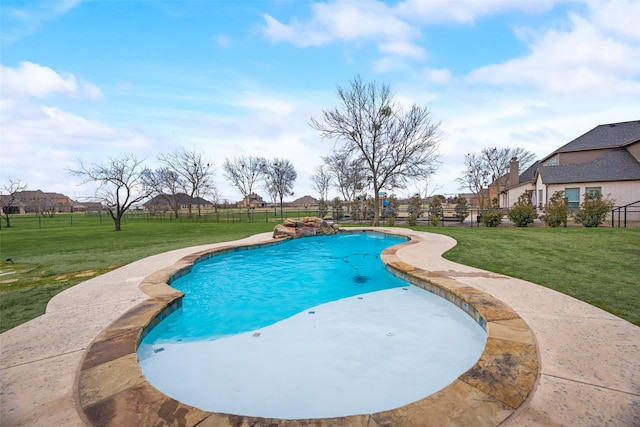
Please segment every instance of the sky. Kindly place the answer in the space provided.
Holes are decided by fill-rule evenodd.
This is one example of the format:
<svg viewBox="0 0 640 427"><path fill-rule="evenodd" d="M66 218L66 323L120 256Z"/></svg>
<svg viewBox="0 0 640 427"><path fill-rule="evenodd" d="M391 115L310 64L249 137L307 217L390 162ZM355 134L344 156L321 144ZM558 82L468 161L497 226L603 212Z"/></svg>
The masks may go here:
<svg viewBox="0 0 640 427"><path fill-rule="evenodd" d="M456 194L464 191L455 180L464 172L464 155L490 147L520 147L543 157L600 124L640 120L640 1L468 0L414 0L392 1L356 0L192 0L188 1L98 0L2 0L0 8L0 189L11 180L29 185L27 189L62 193L80 201L93 194L94 188L68 172L83 163L96 165L131 153L152 168L158 167L157 156L182 148L198 152L214 166L214 180L224 199L237 202L242 196L224 179L223 161L245 155L289 159L299 174L290 201L305 195L318 196L309 178L335 146L333 140L324 140L309 125L311 118L320 118L323 110L339 106L336 89L348 86L357 74L367 83L389 84L396 100L407 107L414 104L429 108L431 120L440 123L439 166L433 179L390 192L402 197L420 191L432 194ZM257 190L267 200L266 191Z"/></svg>

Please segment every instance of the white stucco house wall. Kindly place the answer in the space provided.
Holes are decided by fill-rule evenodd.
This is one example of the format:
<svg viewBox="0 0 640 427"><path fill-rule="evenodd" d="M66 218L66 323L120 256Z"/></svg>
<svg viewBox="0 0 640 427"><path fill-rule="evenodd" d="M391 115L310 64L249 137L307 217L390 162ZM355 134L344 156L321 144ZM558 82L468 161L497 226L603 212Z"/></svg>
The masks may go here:
<svg viewBox="0 0 640 427"><path fill-rule="evenodd" d="M512 160L510 175L512 184L501 194L501 204L505 207L511 207L525 190L533 190L533 202L541 211L556 191L563 191L568 199L570 209L577 209L587 191L600 191L603 196L613 200L616 206L635 204L640 205L640 120L600 125L566 144L537 162L521 174L518 170L517 159Z"/></svg>

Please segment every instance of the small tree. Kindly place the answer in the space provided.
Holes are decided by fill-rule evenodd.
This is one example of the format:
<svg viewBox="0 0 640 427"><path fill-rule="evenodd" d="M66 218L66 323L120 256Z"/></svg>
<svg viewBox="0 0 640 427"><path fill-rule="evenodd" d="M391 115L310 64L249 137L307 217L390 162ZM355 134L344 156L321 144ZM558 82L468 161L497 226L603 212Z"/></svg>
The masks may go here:
<svg viewBox="0 0 640 427"><path fill-rule="evenodd" d="M187 214L190 219L193 215L193 203L194 199L198 200L197 204L198 216L200 212L199 194L205 194L211 184L211 180L214 172L211 162L204 159L202 154L193 150L189 151L183 148L180 148L171 153L161 154L158 158L159 162L163 165L156 173L156 182L154 186L160 186L161 194L164 192L163 188L169 190L169 196L174 198L174 205L172 207L177 218L177 211L174 206L178 205L175 191L178 189L187 195ZM162 174L170 174L163 176Z"/></svg>
<svg viewBox="0 0 640 427"><path fill-rule="evenodd" d="M372 222L373 223L375 215L378 210L378 207L374 199L370 197L369 196L366 200L366 206L364 214L364 216L367 220Z"/></svg>
<svg viewBox="0 0 640 427"><path fill-rule="evenodd" d="M342 200L338 197L335 197L332 202L332 213L334 220L338 221L342 218L344 211Z"/></svg>
<svg viewBox="0 0 640 427"><path fill-rule="evenodd" d="M562 225L566 226L569 213L568 204L568 200L563 190L554 192L545 208L544 213L540 218L550 227L558 227Z"/></svg>
<svg viewBox="0 0 640 427"><path fill-rule="evenodd" d="M292 163L289 160L276 158L271 161L267 161L264 167L263 173L263 177L267 191L279 199L280 211L282 217L283 215L283 201L284 197L293 195L293 185L298 176Z"/></svg>
<svg viewBox="0 0 640 427"><path fill-rule="evenodd" d="M415 226L417 223L417 219L423 215L424 209L423 211L422 200L420 194L416 192L409 200L407 223L411 226Z"/></svg>
<svg viewBox="0 0 640 427"><path fill-rule="evenodd" d="M152 189L145 185L145 178L147 171L144 167L143 162L132 155L126 155L119 158L109 158L105 163L86 166L80 160L80 167L76 170L70 170L70 173L77 176L84 177L83 183L93 182L99 185L95 195L96 199L104 204L114 222L115 231L121 231L121 222L124 215L133 205L145 199L152 193Z"/></svg>
<svg viewBox="0 0 640 427"><path fill-rule="evenodd" d="M28 184L21 184L21 182L10 179L8 183L4 185L4 190L8 193L0 198L0 209L7 228L11 228L10 219L13 214L17 213L19 209L18 204L19 201L16 196L16 193L23 191L27 188Z"/></svg>
<svg viewBox="0 0 640 427"><path fill-rule="evenodd" d="M323 218L327 215L328 211L329 210L328 205L325 200L322 197L318 202L318 214L319 218Z"/></svg>
<svg viewBox="0 0 640 427"><path fill-rule="evenodd" d="M320 165L315 167L314 173L311 177L311 188L317 191L319 195L321 200L325 200L328 198L328 194L329 188L332 182L332 176L330 173L329 168L324 165Z"/></svg>
<svg viewBox="0 0 640 427"><path fill-rule="evenodd" d="M267 162L265 158L252 156L237 157L232 160L226 159L223 166L224 174L228 181L236 188L240 191L246 203L247 215L250 216L251 212L251 206L249 197L253 194L258 182L263 179L265 166Z"/></svg>
<svg viewBox="0 0 640 427"><path fill-rule="evenodd" d="M533 223L537 215L536 211L532 204L532 198L533 190L526 190L523 194L519 196L517 201L509 211L508 215L510 220L518 227L526 227L530 224Z"/></svg>
<svg viewBox="0 0 640 427"><path fill-rule="evenodd" d="M600 191L589 191L584 194L584 200L578 211L573 215L576 222L581 224L586 227L597 227L603 223L614 204L614 201L607 199L603 199L602 195Z"/></svg>
<svg viewBox="0 0 640 427"><path fill-rule="evenodd" d="M465 197L458 196L453 200L456 204L455 209L454 207L455 212L455 216L460 223L464 222L467 217L469 213L468 202Z"/></svg>
<svg viewBox="0 0 640 427"><path fill-rule="evenodd" d="M443 213L442 202L446 202L446 198L442 195L437 195L432 198L431 204L430 202L429 207L429 218L431 225L438 226Z"/></svg>

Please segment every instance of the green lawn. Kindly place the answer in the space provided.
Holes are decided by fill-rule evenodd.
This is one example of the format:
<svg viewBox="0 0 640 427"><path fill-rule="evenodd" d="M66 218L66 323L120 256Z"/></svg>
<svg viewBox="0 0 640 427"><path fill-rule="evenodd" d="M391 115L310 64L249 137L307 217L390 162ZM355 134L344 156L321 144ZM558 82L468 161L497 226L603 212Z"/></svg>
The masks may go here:
<svg viewBox="0 0 640 427"><path fill-rule="evenodd" d="M0 331L4 331L42 314L48 301L53 295L94 275L101 274L141 258L165 251L194 245L239 239L253 234L273 230L274 222L126 221L121 232L113 232L113 224L104 218L100 221L79 216L60 216L58 225L49 224L40 228L22 226L16 215L12 227L0 229ZM445 256L454 261L527 280L555 289L602 308L640 326L640 287L638 276L640 261L640 229L582 228L555 229L529 228L413 227L419 230L442 233L455 238L459 244Z"/></svg>
<svg viewBox="0 0 640 427"><path fill-rule="evenodd" d="M640 326L640 228L501 228L421 227L412 228L449 235L458 241L458 245L446 254L445 258L456 262L533 282L569 295L603 309Z"/></svg>
<svg viewBox="0 0 640 427"><path fill-rule="evenodd" d="M122 232L113 232L113 223L104 220L102 224L74 219L74 226L35 228L20 228L19 224L0 230L0 313L0 332L5 331L44 313L47 302L57 293L86 279L83 274L93 272L98 275L147 256L178 248L238 239L259 233L273 230L274 223L260 222L208 222L204 223L169 221L158 222L150 221L125 222ZM14 263L6 262L9 257Z"/></svg>

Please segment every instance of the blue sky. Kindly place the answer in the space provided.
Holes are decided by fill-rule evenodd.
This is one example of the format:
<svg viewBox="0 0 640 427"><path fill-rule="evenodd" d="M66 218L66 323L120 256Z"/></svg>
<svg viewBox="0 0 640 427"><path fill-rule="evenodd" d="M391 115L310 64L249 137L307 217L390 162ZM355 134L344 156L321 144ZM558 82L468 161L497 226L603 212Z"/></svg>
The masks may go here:
<svg viewBox="0 0 640 427"><path fill-rule="evenodd" d="M323 141L308 124L311 117L320 117L321 110L337 106L336 85L346 86L357 73L366 81L388 82L400 103L428 106L435 121L441 121L440 168L429 184L417 183L395 193L401 196L421 191L452 194L460 191L455 179L462 174L464 154L490 146L522 147L542 157L600 124L640 119L640 1L465 0L416 1L335 0L320 2L297 0L156 1L4 0L0 3L1 63L0 96L0 175L3 185L9 178L29 184L28 189L61 192L78 199L93 192L66 171L77 166L79 158L88 164L131 152L154 167L157 155L182 147L202 152L217 169L215 180L225 198L235 202L241 195L225 181L221 168L225 159L243 155L288 158L299 172L292 199L315 194L308 178L334 146L332 141Z"/></svg>

